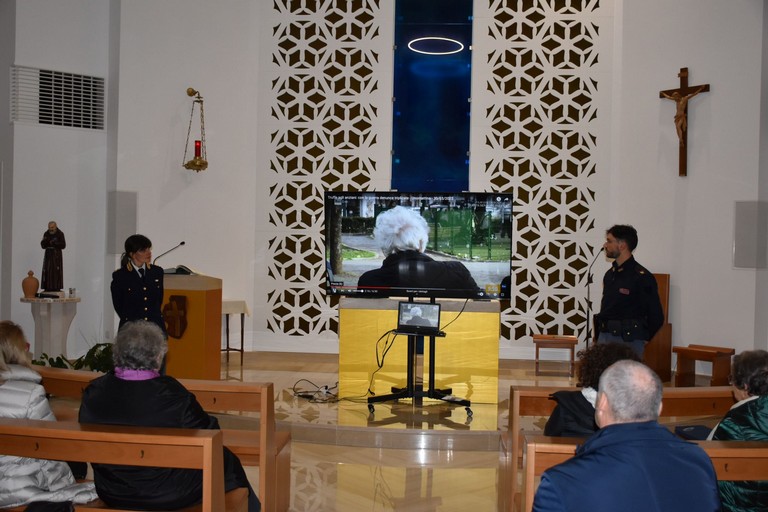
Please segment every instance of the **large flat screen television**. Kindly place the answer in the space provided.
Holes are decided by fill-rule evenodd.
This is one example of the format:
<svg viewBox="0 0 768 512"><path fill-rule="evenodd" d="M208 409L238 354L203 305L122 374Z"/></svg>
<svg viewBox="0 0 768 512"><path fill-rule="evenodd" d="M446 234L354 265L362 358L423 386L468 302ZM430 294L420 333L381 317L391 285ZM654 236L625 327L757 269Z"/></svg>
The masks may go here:
<svg viewBox="0 0 768 512"><path fill-rule="evenodd" d="M511 194L483 192L439 193L385 191L347 192L327 191L325 195L325 229L326 289L328 294L359 297L409 297L491 299L509 298L513 198ZM429 237L422 251L409 251L411 257L403 261L404 252L398 251L385 255L382 250L382 237L373 237L378 216L396 207L397 213L406 216L416 214L426 222Z"/></svg>

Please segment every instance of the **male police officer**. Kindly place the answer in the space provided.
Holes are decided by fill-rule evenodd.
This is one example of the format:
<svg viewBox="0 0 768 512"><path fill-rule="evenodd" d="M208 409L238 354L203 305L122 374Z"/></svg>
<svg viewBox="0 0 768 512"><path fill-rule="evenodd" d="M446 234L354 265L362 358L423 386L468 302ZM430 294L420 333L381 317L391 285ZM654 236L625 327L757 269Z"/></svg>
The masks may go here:
<svg viewBox="0 0 768 512"><path fill-rule="evenodd" d="M634 259L633 254L638 242L637 230L630 225L614 225L606 231L606 240L603 246L607 257L613 259L612 267L607 271L603 279L603 293L600 313L595 316L595 330L598 343L619 342L629 343L642 360L645 346L663 324L663 312L654 276Z"/></svg>

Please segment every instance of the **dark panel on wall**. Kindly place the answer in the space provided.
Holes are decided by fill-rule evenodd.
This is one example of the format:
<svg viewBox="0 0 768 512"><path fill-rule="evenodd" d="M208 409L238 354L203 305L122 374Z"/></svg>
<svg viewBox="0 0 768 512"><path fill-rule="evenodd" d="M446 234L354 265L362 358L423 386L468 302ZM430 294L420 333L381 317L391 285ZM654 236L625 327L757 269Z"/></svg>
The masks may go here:
<svg viewBox="0 0 768 512"><path fill-rule="evenodd" d="M113 191L108 193L107 246L107 252L111 254L123 254L125 239L129 236L135 234L137 229L137 192Z"/></svg>
<svg viewBox="0 0 768 512"><path fill-rule="evenodd" d="M463 191L469 188L469 142L471 75L472 0L398 0L396 8L394 71L393 145L392 189L407 191Z"/></svg>

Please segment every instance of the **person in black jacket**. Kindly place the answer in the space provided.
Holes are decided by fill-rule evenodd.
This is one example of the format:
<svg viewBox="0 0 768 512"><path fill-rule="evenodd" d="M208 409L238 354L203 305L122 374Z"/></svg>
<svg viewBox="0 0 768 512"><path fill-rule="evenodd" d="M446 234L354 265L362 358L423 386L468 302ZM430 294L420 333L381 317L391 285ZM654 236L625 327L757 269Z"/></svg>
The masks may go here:
<svg viewBox="0 0 768 512"><path fill-rule="evenodd" d="M559 391L550 395L550 399L555 400L557 404L545 426L544 434L550 436L577 437L584 437L592 435L598 428L595 422L595 404L600 377L604 370L617 361L627 359L639 361L638 356L628 344L608 343L606 344L593 344L589 348L579 351L577 355L579 361L577 373L578 380L577 385L583 388L578 391Z"/></svg>
<svg viewBox="0 0 768 512"><path fill-rule="evenodd" d="M606 231L606 240L603 246L606 256L614 260L611 267L606 273L603 279L603 293L600 313L595 316L595 332L598 343L626 343L631 345L641 359L646 345L663 325L664 317L656 280L652 273L639 264L633 257L633 253L638 243L637 231L630 225L614 225Z"/></svg>
<svg viewBox="0 0 768 512"><path fill-rule="evenodd" d="M111 291L113 306L119 317L119 330L128 322L136 320L145 320L155 323L167 338L166 328L162 313L162 306L164 290L164 272L162 268L152 264L152 243L145 235L136 234L128 237L124 242L125 251L122 255L120 268L113 272L112 276Z"/></svg>
<svg viewBox="0 0 768 512"><path fill-rule="evenodd" d="M167 349L167 342L157 325L144 321L128 322L117 334L113 350L114 370L92 381L83 392L79 416L80 423L156 427L202 429L219 429L218 420L207 414L191 392L187 390L173 377L160 375L159 368ZM175 510L193 505L202 499L202 473L198 470L126 466L122 465L92 464L96 489L100 498L111 506L145 510ZM241 487L249 489L248 512L259 512L260 504L236 455L224 447L224 482L226 491Z"/></svg>
<svg viewBox="0 0 768 512"><path fill-rule="evenodd" d="M481 297L484 293L477 285L467 268L460 261L437 261L423 253L426 249L429 236L429 227L425 219L418 213L402 206L396 206L378 215L374 232L374 238L378 243L385 258L381 268L367 271L361 275L358 281L358 288L435 288L451 290L477 290L477 297Z"/></svg>

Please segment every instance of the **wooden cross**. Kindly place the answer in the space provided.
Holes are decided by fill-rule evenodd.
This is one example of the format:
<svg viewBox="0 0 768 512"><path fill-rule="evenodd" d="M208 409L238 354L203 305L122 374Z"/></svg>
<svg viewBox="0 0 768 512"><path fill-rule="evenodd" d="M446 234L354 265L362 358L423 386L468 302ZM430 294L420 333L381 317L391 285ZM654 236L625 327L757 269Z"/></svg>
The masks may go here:
<svg viewBox="0 0 768 512"><path fill-rule="evenodd" d="M674 121L679 141L679 176L687 176L687 121L688 103L691 98L702 92L708 92L710 88L709 84L694 86L688 86L688 68L681 68L678 76L680 79L680 87L676 89L666 90L660 91L659 97L675 101L676 105L676 112L674 117Z"/></svg>

